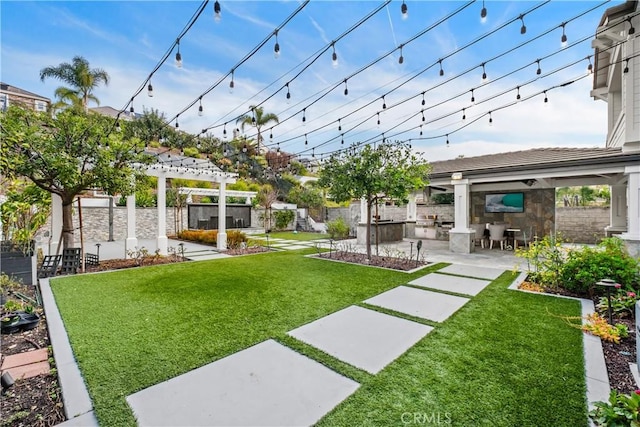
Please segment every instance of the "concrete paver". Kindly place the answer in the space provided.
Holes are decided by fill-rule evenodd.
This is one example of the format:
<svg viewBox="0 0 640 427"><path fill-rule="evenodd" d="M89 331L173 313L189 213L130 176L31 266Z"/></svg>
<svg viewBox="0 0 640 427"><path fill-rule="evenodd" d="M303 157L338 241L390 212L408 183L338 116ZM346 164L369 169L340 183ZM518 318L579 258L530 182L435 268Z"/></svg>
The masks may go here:
<svg viewBox="0 0 640 427"><path fill-rule="evenodd" d="M487 280L475 279L464 277L452 276L444 274L432 273L410 281L409 284L422 287L452 292L474 296L484 289L490 282Z"/></svg>
<svg viewBox="0 0 640 427"><path fill-rule="evenodd" d="M271 339L165 382L150 387L127 397L140 426L289 426L312 425L334 407L357 389L359 384L338 374L324 366L283 346Z"/></svg>
<svg viewBox="0 0 640 427"><path fill-rule="evenodd" d="M288 334L325 352L345 362L374 374L378 372L402 354L431 331L431 327L356 306L352 306L322 318L289 332Z"/></svg>
<svg viewBox="0 0 640 427"><path fill-rule="evenodd" d="M399 286L376 296L365 301L365 303L385 308L406 314L426 319L440 322L449 317L466 303L469 299L448 295L435 293L405 286Z"/></svg>
<svg viewBox="0 0 640 427"><path fill-rule="evenodd" d="M470 265L456 264L452 264L438 271L440 272L451 274L460 275L483 279L494 280L498 277L503 273L504 273L504 269Z"/></svg>
<svg viewBox="0 0 640 427"><path fill-rule="evenodd" d="M25 379L37 376L42 374L46 374L50 373L50 366L47 360L43 362L31 363L29 364L18 366L3 370L3 372L7 372L11 375L14 380L21 379Z"/></svg>

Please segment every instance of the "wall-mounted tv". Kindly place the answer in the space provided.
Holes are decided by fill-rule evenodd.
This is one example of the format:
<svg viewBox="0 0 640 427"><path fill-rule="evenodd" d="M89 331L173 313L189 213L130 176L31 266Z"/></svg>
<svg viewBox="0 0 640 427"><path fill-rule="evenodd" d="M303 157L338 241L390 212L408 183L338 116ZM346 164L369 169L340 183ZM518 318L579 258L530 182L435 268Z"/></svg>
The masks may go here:
<svg viewBox="0 0 640 427"><path fill-rule="evenodd" d="M524 193L520 192L515 193L486 194L485 199L485 212L490 213L502 213L506 212L513 213L520 213L524 212Z"/></svg>

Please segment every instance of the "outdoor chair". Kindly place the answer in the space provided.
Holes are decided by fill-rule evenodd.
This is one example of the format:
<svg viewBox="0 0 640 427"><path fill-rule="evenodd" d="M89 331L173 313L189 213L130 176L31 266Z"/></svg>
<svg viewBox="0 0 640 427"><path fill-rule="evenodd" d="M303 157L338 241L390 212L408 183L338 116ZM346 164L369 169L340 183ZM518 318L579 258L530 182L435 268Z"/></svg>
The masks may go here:
<svg viewBox="0 0 640 427"><path fill-rule="evenodd" d="M475 232L474 242L477 243L475 244L480 243L481 247L484 248L485 246L485 242L486 238L485 234L486 228L485 224L470 224L470 228L474 230Z"/></svg>
<svg viewBox="0 0 640 427"><path fill-rule="evenodd" d="M521 235L519 239L515 240L515 245L516 249L519 243L523 245L525 248L530 246L532 240L534 235L533 226L531 226L527 229L523 229L521 233Z"/></svg>
<svg viewBox="0 0 640 427"><path fill-rule="evenodd" d="M501 250L504 250L504 242L506 241L507 237L505 233L507 226L503 224L496 225L490 223L489 228L490 238L489 236L490 244L490 249L492 249L494 241L500 242L500 246Z"/></svg>

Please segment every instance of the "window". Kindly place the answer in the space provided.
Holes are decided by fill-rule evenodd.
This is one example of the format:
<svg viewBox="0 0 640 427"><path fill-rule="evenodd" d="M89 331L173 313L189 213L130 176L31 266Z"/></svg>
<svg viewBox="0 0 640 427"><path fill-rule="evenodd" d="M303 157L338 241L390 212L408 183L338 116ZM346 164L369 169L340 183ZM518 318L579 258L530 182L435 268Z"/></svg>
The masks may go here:
<svg viewBox="0 0 640 427"><path fill-rule="evenodd" d="M4 93L0 93L0 110L2 111L6 111L9 106L9 100L8 95Z"/></svg>
<svg viewBox="0 0 640 427"><path fill-rule="evenodd" d="M47 103L43 101L36 100L35 103L35 110L41 112L46 112L47 108Z"/></svg>

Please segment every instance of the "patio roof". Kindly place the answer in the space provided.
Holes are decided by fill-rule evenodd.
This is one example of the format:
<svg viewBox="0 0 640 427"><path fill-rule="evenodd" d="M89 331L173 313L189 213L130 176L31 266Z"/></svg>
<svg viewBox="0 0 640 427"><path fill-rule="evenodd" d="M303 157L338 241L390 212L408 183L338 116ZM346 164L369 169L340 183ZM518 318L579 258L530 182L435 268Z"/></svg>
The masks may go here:
<svg viewBox="0 0 640 427"><path fill-rule="evenodd" d="M433 162L430 178L430 187L438 187L451 188L452 173L461 173L463 177L473 179L475 183L496 183L518 182L527 189L537 180L536 188L546 187L605 184L614 184L624 178L625 167L640 164L640 151L623 151L620 147L598 148L560 148L556 147L527 150L471 157L463 157L450 160Z"/></svg>

